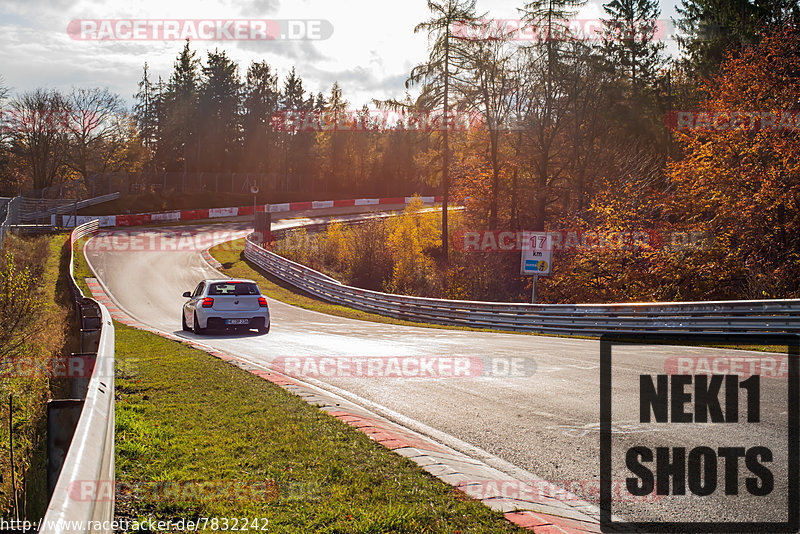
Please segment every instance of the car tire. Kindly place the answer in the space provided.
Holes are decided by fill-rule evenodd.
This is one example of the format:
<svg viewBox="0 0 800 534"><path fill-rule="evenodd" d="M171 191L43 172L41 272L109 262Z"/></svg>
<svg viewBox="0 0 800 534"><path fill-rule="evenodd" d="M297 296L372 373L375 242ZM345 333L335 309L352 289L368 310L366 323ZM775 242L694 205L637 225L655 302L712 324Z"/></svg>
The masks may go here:
<svg viewBox="0 0 800 534"><path fill-rule="evenodd" d="M268 334L270 330L271 323L267 323L266 326L258 328L257 330L259 334Z"/></svg>
<svg viewBox="0 0 800 534"><path fill-rule="evenodd" d="M186 321L185 316L186 315L182 313L182 321L181 319L182 326L182 330L185 331L189 331L191 330L187 324Z"/></svg>
<svg viewBox="0 0 800 534"><path fill-rule="evenodd" d="M196 313L193 318L193 330L195 334L200 334L204 333L206 329L200 328L198 319L197 318Z"/></svg>

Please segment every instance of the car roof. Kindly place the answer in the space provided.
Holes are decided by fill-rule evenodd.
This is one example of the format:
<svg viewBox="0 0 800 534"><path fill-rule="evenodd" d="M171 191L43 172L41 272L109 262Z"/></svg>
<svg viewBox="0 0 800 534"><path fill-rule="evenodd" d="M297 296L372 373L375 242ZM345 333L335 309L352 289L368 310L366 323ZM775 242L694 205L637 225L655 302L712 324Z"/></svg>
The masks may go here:
<svg viewBox="0 0 800 534"><path fill-rule="evenodd" d="M229 283L233 282L238 283L255 283L253 280L240 278L229 278L227 279L209 279L203 280L206 284L219 283Z"/></svg>

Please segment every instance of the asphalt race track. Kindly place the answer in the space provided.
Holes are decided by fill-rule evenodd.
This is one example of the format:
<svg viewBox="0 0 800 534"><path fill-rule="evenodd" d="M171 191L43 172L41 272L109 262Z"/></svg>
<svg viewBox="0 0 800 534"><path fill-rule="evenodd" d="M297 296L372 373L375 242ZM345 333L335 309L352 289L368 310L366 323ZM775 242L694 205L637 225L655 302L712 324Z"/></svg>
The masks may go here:
<svg viewBox="0 0 800 534"><path fill-rule="evenodd" d="M272 326L269 335L219 333L200 336L180 331L181 293L192 290L201 279L220 277L195 250L94 250L90 240L85 253L98 278L118 305L138 320L157 329L192 338L199 337L203 343L267 366L278 358L343 357L480 358L484 368L495 366L496 375L428 378L320 377L308 379L394 420L483 459L495 457L558 484L568 485L573 481L597 481L599 477L599 419L600 383L599 341L590 340L398 326L346 319L304 310L270 299ZM647 347L613 352L614 459L613 479L618 483L631 475L624 464L624 451L633 446L672 447L768 446L775 456L769 466L776 484L769 497L746 497L745 478L752 476L740 459L738 477L739 497L725 497L720 489L709 497L670 496L646 502L630 498L614 505L614 512L629 520L666 521L778 521L786 519L787 494L786 481L786 378L761 378L760 424L745 422L746 400L740 395L740 423L691 424L639 422L639 375L664 373L666 358L678 356L758 356L738 351L668 347ZM162 232L234 232L243 237L251 226L242 222L142 230L144 241L157 240ZM505 364L514 361L521 376L504 375ZM719 460L719 487L723 488L725 468ZM278 228L291 221L279 221L273 225Z"/></svg>

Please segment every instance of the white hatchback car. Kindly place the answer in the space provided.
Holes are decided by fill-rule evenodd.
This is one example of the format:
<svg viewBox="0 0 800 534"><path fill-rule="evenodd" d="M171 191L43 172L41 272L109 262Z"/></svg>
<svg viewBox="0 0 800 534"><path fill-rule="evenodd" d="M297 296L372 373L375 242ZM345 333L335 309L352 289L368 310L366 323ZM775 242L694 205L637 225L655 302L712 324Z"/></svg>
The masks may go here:
<svg viewBox="0 0 800 534"><path fill-rule="evenodd" d="M254 281L245 279L223 279L219 280L202 280L193 292L185 292L182 296L189 299L183 306L182 327L185 332L191 330L199 334L208 329L232 329L247 330L255 328L262 334L268 333L270 328L270 318L268 304Z"/></svg>

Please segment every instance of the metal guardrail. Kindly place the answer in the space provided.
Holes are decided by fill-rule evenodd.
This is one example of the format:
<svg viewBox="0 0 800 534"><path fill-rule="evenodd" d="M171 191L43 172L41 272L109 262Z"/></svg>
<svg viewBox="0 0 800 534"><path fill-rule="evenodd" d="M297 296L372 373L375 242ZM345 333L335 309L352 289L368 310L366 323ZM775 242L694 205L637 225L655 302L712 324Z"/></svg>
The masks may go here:
<svg viewBox="0 0 800 534"><path fill-rule="evenodd" d="M347 286L321 273L266 250L252 241L253 233L246 238L245 257L271 274L301 290L327 301L362 310L402 319L448 325L543 333L598 335L609 332L627 333L690 332L736 334L749 334L763 332L783 332L800 333L800 299L707 302L560 305L499 303L433 299L384 293ZM74 279L74 255L72 251L75 241L99 230L97 220L75 227L71 235L70 278L76 312L81 323L82 346L96 351L96 360L72 438L39 532L46 534L81 532L110 532L114 513L114 327L108 310L100 303L84 296ZM91 491L90 497L84 498L82 491L87 483Z"/></svg>
<svg viewBox="0 0 800 534"><path fill-rule="evenodd" d="M246 238L245 257L272 275L309 294L329 302L398 319L447 325L524 332L597 336L611 332L635 335L639 333L712 333L729 335L763 333L800 333L800 299L661 303L600 304L526 304L448 300L390 294L347 286L321 273L266 250L252 241L253 233Z"/></svg>
<svg viewBox="0 0 800 534"><path fill-rule="evenodd" d="M9 227L18 223L19 213L19 206L21 201L21 197L14 197L4 203L4 204L0 210L0 249L2 246L3 239Z"/></svg>
<svg viewBox="0 0 800 534"><path fill-rule="evenodd" d="M70 284L81 330L81 357L96 352L92 373L85 388L85 398L50 402L48 409L48 419L59 402L67 403L74 408L76 403L81 403L80 416L58 476L54 483L53 492L39 532L48 534L98 532L112 532L111 523L114 517L114 434L115 430L114 397L114 329L111 317L105 306L90 298L85 297L74 279L74 242L97 231L99 227L97 220L75 227L71 235L70 271ZM81 396L82 392L76 390L73 380L73 396Z"/></svg>
<svg viewBox="0 0 800 534"><path fill-rule="evenodd" d="M7 206L11 199L7 197L2 197L0 200L0 248L2 248L2 243L6 228L6 220L8 212L7 211Z"/></svg>
<svg viewBox="0 0 800 534"><path fill-rule="evenodd" d="M114 193L78 201L61 199L59 200L43 199L23 198L22 211L21 219L25 221L32 221L44 218L48 218L52 215L65 214L71 214L76 211L83 208L118 199L120 195L119 191Z"/></svg>
<svg viewBox="0 0 800 534"><path fill-rule="evenodd" d="M380 212L359 214L354 218L348 218L349 215L337 216L336 220L341 223L350 227L363 225L376 220L386 220L399 217L403 215L403 211L394 211L388 212L382 211ZM277 240L297 230L303 230L307 232L317 232L326 230L330 224L330 221L313 223L304 222L300 224L278 229L272 231L273 235ZM440 210L437 208L422 208L418 213L427 213ZM449 212L460 211L464 209L461 205L449 208Z"/></svg>

